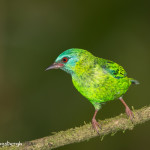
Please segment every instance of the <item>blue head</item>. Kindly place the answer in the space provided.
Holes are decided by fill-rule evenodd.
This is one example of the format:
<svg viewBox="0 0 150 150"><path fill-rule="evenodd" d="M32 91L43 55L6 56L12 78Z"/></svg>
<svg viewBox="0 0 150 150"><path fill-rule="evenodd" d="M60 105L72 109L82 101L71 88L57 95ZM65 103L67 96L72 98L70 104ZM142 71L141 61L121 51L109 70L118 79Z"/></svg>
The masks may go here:
<svg viewBox="0 0 150 150"><path fill-rule="evenodd" d="M77 61L78 63L83 57L84 56L88 56L89 54L92 55L87 51L82 49L72 48L73 49L69 49L65 51L58 56L53 64L46 69L46 70L53 69L59 69L59 68L71 74L73 74Z"/></svg>

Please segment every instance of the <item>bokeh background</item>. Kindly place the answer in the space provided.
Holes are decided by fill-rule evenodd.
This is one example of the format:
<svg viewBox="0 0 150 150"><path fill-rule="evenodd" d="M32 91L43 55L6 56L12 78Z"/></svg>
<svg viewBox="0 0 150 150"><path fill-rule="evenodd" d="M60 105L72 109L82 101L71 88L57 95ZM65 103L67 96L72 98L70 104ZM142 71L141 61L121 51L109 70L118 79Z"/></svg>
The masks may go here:
<svg viewBox="0 0 150 150"><path fill-rule="evenodd" d="M128 76L136 79L140 81L140 85L131 87L124 97L128 105L137 109L150 104L149 94L150 86L150 2L143 0L139 1L129 0L92 0L94 1L86 0L70 0L40 0L1 0L0 3L0 142L23 142L39 138L50 135L55 132L82 125L86 122L90 122L94 112L93 106L73 87L70 75L60 70L53 70L46 72L44 71L55 59L62 51L73 47L87 49L95 55L104 58L112 60L118 63L124 67L128 73ZM93 149L96 150L101 149L106 150L110 149L121 150L134 149L139 150L144 149L148 149L150 145L150 121L138 126L132 131L120 132L113 136L106 136L102 142L100 138L95 138L89 141L58 148L58 150L80 150L84 149L89 150ZM96 119L103 119L116 116L124 112L124 107L119 100L108 102L99 112Z"/></svg>

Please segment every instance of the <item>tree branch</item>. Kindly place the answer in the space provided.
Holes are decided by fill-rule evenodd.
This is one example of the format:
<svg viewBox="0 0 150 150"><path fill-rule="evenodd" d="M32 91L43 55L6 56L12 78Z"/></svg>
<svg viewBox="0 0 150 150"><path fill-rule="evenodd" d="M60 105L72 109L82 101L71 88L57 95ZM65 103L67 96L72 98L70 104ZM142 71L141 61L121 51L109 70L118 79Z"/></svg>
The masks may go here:
<svg viewBox="0 0 150 150"><path fill-rule="evenodd" d="M13 149L17 150L17 149L21 150L42 149L52 149L69 144L83 141L88 140L97 136L99 136L92 128L91 123L90 123L82 126L69 129L65 131L61 131L50 136L35 140L23 143L23 145L18 148L18 147L11 146L11 147L5 147L2 149ZM133 123L127 118L126 114L122 114L113 118L102 120L104 121L99 121L102 127L103 128L99 130L100 135L102 138L106 135L110 133L113 135L117 132L122 130L123 131L127 130L127 129L131 130L133 129L135 125L144 123L146 121L150 120L150 106L148 107L144 107L140 109L136 110L133 111L134 115Z"/></svg>

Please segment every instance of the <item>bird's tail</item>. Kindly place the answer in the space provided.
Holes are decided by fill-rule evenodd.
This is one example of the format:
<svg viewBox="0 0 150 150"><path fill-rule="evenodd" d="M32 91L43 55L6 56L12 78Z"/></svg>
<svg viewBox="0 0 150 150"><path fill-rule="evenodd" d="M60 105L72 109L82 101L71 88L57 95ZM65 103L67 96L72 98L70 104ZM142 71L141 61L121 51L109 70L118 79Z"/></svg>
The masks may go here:
<svg viewBox="0 0 150 150"><path fill-rule="evenodd" d="M135 85L140 84L139 81L136 80L132 78L130 78L130 80L132 84L137 84Z"/></svg>

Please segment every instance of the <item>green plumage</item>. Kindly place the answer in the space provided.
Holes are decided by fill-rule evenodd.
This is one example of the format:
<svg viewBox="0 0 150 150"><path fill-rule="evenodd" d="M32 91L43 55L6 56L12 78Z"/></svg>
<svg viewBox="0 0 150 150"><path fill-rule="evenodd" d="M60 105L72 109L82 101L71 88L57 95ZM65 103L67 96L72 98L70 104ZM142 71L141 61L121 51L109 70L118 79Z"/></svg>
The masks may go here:
<svg viewBox="0 0 150 150"><path fill-rule="evenodd" d="M54 64L47 69L59 68L71 74L73 83L76 89L94 105L95 109L96 110L92 120L92 124L95 130L98 132L97 128L98 124L95 118L97 112L100 108L102 103L119 98L125 106L127 115L132 119L133 117L132 111L131 111L122 98L122 95L125 94L131 84L131 83L138 84L138 81L135 80L127 77L127 74L123 67L112 61L96 57L86 50L73 48L68 50L67 50L60 54L57 58Z"/></svg>
<svg viewBox="0 0 150 150"><path fill-rule="evenodd" d="M113 100L116 98L118 98L124 94L128 89L131 84L131 80L125 75L127 75L124 69L116 63L111 61L100 58L94 56L90 53L85 51L80 57L80 61L77 62L75 67L74 70L75 73L72 74L72 80L74 85L79 92L84 96L93 104L96 109L100 109L101 103L103 103L107 101Z"/></svg>
<svg viewBox="0 0 150 150"><path fill-rule="evenodd" d="M71 74L73 83L76 89L84 96L94 105L95 109L100 109L101 105L101 103L103 103L107 101L113 100L122 96L128 89L132 82L137 81L127 77L127 74L123 67L112 61L101 58L96 57L89 52L85 50L81 49L69 49L60 54L56 60L56 62L63 62L61 61L63 57L67 57L68 61L61 69Z"/></svg>

